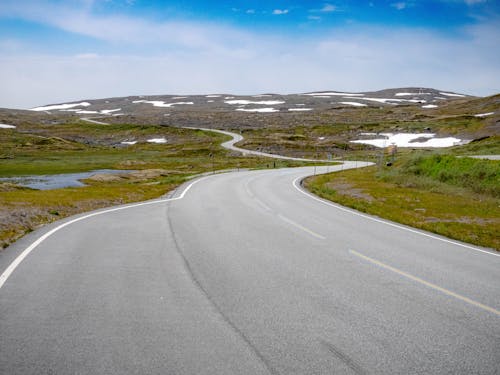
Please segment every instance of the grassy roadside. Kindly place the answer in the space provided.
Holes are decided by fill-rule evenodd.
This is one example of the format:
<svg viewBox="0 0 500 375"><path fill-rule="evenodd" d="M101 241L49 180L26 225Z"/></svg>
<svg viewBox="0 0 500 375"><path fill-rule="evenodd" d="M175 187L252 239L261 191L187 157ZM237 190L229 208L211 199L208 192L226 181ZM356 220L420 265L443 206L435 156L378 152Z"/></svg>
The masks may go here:
<svg viewBox="0 0 500 375"><path fill-rule="evenodd" d="M0 177L81 172L97 169L131 169L139 172L119 177L106 175L86 180L87 187L67 188L43 191L23 188L13 184L0 182L0 250L25 234L42 225L67 216L104 207L156 198L167 193L194 175L205 172L235 168L258 168L300 166L305 163L290 161L271 162L267 159L255 157L242 157L221 148L220 143L230 138L217 133L158 126L124 125L103 126L94 124L71 123L59 125L20 126L17 130L1 130L0 135ZM167 144L147 144L147 138L167 138ZM136 145L126 146L120 145L123 140L138 140Z"/></svg>
<svg viewBox="0 0 500 375"><path fill-rule="evenodd" d="M498 235L500 228L500 162L465 158L458 158L448 155L419 153L421 154L404 156L391 167L372 167L313 177L306 180L305 184L307 188L317 195L354 209L462 241L495 249L500 251L500 239Z"/></svg>

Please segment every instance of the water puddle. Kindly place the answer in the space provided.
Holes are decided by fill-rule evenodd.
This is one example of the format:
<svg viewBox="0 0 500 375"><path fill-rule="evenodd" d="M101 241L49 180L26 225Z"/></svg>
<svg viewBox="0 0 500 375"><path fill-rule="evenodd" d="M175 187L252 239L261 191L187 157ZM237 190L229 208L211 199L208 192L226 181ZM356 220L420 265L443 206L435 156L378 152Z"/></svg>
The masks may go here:
<svg viewBox="0 0 500 375"><path fill-rule="evenodd" d="M0 178L0 182L9 182L33 189L40 190L47 190L58 189L68 187L81 187L86 185L79 180L88 178L93 175L98 173L115 174L125 174L133 172L135 170L121 170L103 169L101 170L95 170L87 172L46 175L40 175L24 176L4 178Z"/></svg>

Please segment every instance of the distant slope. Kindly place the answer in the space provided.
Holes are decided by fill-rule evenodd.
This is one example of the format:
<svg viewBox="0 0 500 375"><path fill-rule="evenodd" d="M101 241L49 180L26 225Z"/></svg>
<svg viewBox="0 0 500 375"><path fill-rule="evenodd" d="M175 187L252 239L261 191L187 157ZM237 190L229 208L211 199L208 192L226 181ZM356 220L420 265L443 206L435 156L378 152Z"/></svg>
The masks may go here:
<svg viewBox="0 0 500 375"><path fill-rule="evenodd" d="M434 89L409 87L405 88L388 89L374 92L351 93L332 91L324 91L285 95L273 94L265 94L249 96L239 96L228 94L191 95L181 96L171 95L137 96L88 100L70 103L51 104L34 108L31 110L43 113L52 114L56 113L95 116L146 115L159 112L194 111L242 112L251 113L306 112L347 107L386 107L404 105L433 108L458 100L467 100L474 97Z"/></svg>
<svg viewBox="0 0 500 375"><path fill-rule="evenodd" d="M245 95L218 94L196 95L170 95L136 96L82 100L69 103L50 104L29 110L0 109L0 123L16 125L19 131L23 131L22 124L45 125L79 121L83 118L105 123L122 123L148 125L186 126L245 131L252 129L273 129L277 131L300 127L335 126L341 137L337 141L356 139L363 132L403 131L412 132L433 132L443 136L451 135L470 140L493 135L500 135L500 94L484 98L480 98L452 92L427 88L405 87L370 92L352 93L333 91L323 91L284 95L277 94Z"/></svg>

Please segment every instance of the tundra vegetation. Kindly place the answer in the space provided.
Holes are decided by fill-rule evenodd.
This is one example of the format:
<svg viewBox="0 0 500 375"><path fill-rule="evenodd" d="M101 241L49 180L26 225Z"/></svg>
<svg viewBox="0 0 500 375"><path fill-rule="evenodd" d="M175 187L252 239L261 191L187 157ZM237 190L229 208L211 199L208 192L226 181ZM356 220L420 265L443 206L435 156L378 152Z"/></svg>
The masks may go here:
<svg viewBox="0 0 500 375"><path fill-rule="evenodd" d="M372 106L357 108L335 104L321 104L317 109L307 112L248 113L236 111L230 106L213 109L195 106L174 107L166 109L145 105L125 104L126 99L117 98L127 115L100 118L109 125L83 122L76 113L0 110L0 123L13 124L16 128L0 128L0 177L82 172L100 169L135 170L127 175L98 175L85 180L85 187L50 190L35 190L0 181L0 248L5 247L24 234L46 223L74 214L107 206L161 197L193 176L203 173L236 168L290 167L312 164L241 156L221 148L219 144L229 138L216 133L180 128L185 126L223 129L241 133L245 139L237 145L244 148L291 156L321 159L369 160L378 164L373 167L312 178L305 185L319 195L356 209L471 243L499 249L499 162L462 158L467 155L500 154L500 94L486 98L466 98L441 102L436 109L423 109L420 105ZM439 150L399 149L391 166L385 164L393 159L377 147L349 142L363 134L382 132L435 133L439 136L452 136L475 141L468 144ZM167 143L157 144L146 141L165 137ZM104 98L99 105L111 106Z"/></svg>

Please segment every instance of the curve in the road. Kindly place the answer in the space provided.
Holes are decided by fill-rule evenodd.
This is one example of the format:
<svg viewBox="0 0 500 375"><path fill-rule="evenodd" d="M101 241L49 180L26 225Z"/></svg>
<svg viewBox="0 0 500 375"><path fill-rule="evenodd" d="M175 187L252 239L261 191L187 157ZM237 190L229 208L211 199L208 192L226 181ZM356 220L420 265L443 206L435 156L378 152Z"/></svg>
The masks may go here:
<svg viewBox="0 0 500 375"><path fill-rule="evenodd" d="M362 216L348 209L337 210L297 192L298 181L314 171L313 167L250 171L205 177L200 183L191 182L169 200L147 202L85 215L78 221L71 220L43 240L0 290L0 373L90 373L261 374L406 373L495 373L499 332L498 259L445 242ZM0 256L0 269L7 263ZM326 166L317 168L318 172L328 171Z"/></svg>
<svg viewBox="0 0 500 375"><path fill-rule="evenodd" d="M59 230L66 226L74 223L97 215L147 204L153 204L165 202L172 200L182 199L192 185L199 180L196 180L188 186L178 198L158 200L125 206L106 210L102 210L91 214L80 217L64 223L39 238L21 253L0 276L0 289L12 273L29 253L34 250L37 246L47 238ZM182 127L187 129L209 131L231 136L232 140L222 143L221 146L229 150L239 152L245 155L251 155L280 159L299 161L329 162L329 160L324 160L297 158L280 155L265 153L257 151L244 149L234 146L234 144L244 139L240 134L222 130L196 127ZM96 121L89 118L82 117L81 120L92 123L103 125L110 125L107 123ZM364 165L356 163L355 168L369 165L370 163Z"/></svg>
<svg viewBox="0 0 500 375"><path fill-rule="evenodd" d="M0 276L0 289L1 289L10 276L27 256L48 238L63 228L78 222L97 216L109 213L133 208L143 206L163 203L183 199L185 195L193 185L201 181L204 177L195 180L188 184L177 197L143 202L96 211L67 221L57 226L41 236L20 253L15 259L4 271Z"/></svg>
<svg viewBox="0 0 500 375"><path fill-rule="evenodd" d="M184 127L182 128L197 130L209 131L227 135L232 137L232 139L228 141L221 144L221 146L229 150L233 151L238 152L244 155L252 155L277 159L298 161L317 162L332 162L332 160L313 159L292 157L282 155L267 153L253 150L243 149L234 145L244 139L242 135L233 132L222 130L209 128L191 127Z"/></svg>
<svg viewBox="0 0 500 375"><path fill-rule="evenodd" d="M109 125L109 123L101 122L102 121L93 120L92 118L84 117L83 117L79 119L81 120L90 123L101 125ZM94 117L97 118L103 118L101 117Z"/></svg>

